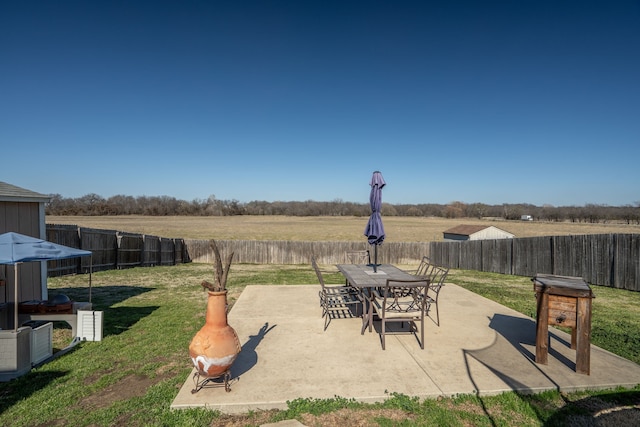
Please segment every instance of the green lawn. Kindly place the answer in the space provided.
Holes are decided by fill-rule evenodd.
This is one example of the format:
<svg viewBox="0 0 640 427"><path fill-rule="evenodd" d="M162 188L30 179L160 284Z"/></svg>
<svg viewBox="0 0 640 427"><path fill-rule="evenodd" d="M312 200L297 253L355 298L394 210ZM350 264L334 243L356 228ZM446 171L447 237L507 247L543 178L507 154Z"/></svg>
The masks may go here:
<svg viewBox="0 0 640 427"><path fill-rule="evenodd" d="M562 394L553 391L531 396L508 393L491 397L463 396L447 399L421 401L410 396L392 395L386 403L363 404L337 396L333 399L313 400L302 398L291 401L287 411L251 412L243 415L229 416L213 411L199 409L172 411L169 406L192 369L187 350L191 338L204 322L205 294L199 284L204 279L213 280L212 265L191 263L177 266L105 271L93 274L93 300L95 309L104 311L104 337L102 341L82 343L69 352L17 379L0 385L0 425L7 426L162 426L257 425L295 417L305 424L335 426L352 424L389 426L394 425L509 426L563 425L593 415L597 409L620 405L639 405L640 389ZM592 343L640 364L640 293L596 287L593 311ZM452 271L448 280L526 314L534 317L535 301L530 278L464 271ZM274 266L233 264L228 280L229 304L233 303L247 284L315 284L317 280L310 266ZM88 275L49 279L50 294L65 293L78 302L88 298ZM69 343L70 330L56 323L54 348L59 349ZM337 273L328 275L331 281L339 283L344 279Z"/></svg>

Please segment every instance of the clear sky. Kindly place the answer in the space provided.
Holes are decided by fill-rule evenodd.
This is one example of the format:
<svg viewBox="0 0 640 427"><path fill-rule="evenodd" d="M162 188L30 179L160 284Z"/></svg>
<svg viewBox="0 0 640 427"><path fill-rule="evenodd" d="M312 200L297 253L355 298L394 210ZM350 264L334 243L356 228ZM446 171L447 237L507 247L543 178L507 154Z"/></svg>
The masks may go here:
<svg viewBox="0 0 640 427"><path fill-rule="evenodd" d="M241 201L343 201L367 203L371 173L379 169L387 182L382 201L392 203L525 203L560 206L595 204L618 206L640 202L640 1L325 1L85 1L38 1L2 0L0 8L0 180L41 193L75 197L87 195L169 196L188 201L209 198Z"/></svg>

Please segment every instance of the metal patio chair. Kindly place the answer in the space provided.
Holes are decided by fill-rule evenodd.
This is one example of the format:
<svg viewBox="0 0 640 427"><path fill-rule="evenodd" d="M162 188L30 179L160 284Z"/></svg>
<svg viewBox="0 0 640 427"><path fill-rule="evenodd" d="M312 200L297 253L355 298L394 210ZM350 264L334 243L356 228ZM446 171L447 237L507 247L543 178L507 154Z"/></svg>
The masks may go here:
<svg viewBox="0 0 640 427"><path fill-rule="evenodd" d="M350 309L355 306L356 311L355 315L357 315L357 305L362 306L362 301L360 300L358 291L353 287L346 285L329 285L325 284L324 277L317 264L315 257L312 257L311 262L321 286L321 290L319 291L320 305L322 308L322 315L325 319L324 330L326 330L332 318L341 318L353 317L353 314Z"/></svg>
<svg viewBox="0 0 640 427"><path fill-rule="evenodd" d="M431 278L433 271L436 266L431 261L429 257L425 256L424 255L418 267L414 273L417 276L424 278Z"/></svg>
<svg viewBox="0 0 640 427"><path fill-rule="evenodd" d="M409 332L416 334L417 339L417 323L420 322L420 336L419 340L421 349L424 349L424 318L428 308L428 304L426 296L429 284L429 280L425 279L417 279L413 280L387 280L386 285L378 290L374 291L374 296L372 300L373 307L379 318L381 323L380 337L383 351L385 348L385 335L398 332L388 330L387 323L396 322L407 323L409 327Z"/></svg>
<svg viewBox="0 0 640 427"><path fill-rule="evenodd" d="M354 250L350 251L346 251L345 256L345 263L350 264L370 264L370 254L369 250ZM345 280L345 285L349 285L348 280Z"/></svg>
<svg viewBox="0 0 640 427"><path fill-rule="evenodd" d="M426 295L427 305L427 310L426 314L428 315L433 305L436 309L436 324L440 326L438 301L440 292L444 285L449 269L444 267L434 266L433 265L429 279L429 287Z"/></svg>
<svg viewBox="0 0 640 427"><path fill-rule="evenodd" d="M370 255L369 250L355 250L353 251L347 251L345 254L345 259L346 263L351 264L370 264Z"/></svg>

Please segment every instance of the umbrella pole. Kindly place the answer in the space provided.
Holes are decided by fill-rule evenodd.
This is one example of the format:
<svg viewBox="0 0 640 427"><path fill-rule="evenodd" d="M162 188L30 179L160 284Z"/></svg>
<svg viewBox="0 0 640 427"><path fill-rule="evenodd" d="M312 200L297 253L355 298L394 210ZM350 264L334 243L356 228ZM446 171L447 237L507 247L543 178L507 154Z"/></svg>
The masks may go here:
<svg viewBox="0 0 640 427"><path fill-rule="evenodd" d="M378 246L376 243L374 250L374 261L373 268L375 274L377 271L377 258L378 250Z"/></svg>
<svg viewBox="0 0 640 427"><path fill-rule="evenodd" d="M14 332L16 332L18 328L18 312L19 308L18 297L18 263L16 263L12 266L14 266Z"/></svg>

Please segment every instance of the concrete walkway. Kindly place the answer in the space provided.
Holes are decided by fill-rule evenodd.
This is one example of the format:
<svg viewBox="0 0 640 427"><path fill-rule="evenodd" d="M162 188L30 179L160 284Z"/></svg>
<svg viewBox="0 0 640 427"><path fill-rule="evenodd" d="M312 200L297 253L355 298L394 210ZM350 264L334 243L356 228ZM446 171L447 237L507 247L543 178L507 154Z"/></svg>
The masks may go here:
<svg viewBox="0 0 640 427"><path fill-rule="evenodd" d="M394 392L424 398L475 393L490 395L512 390L528 393L554 389L565 391L635 386L640 383L640 366L592 345L591 350L591 376L575 373L575 350L570 350L570 335L550 327L549 365L535 364L535 320L452 284L447 284L440 294L440 328L428 318L425 322L425 349L421 350L415 336L407 334L387 336L386 350L382 351L378 332L360 334L361 319L357 318L333 319L325 332L318 296L319 286L311 285L279 286L247 286L229 313L229 323L236 330L243 347L231 370L231 391L227 393L221 385L211 383L193 395L194 381L190 374L170 407L177 409L203 407L229 414L266 409L286 409L286 402L298 398L331 398L338 396L365 402L381 401Z"/></svg>

